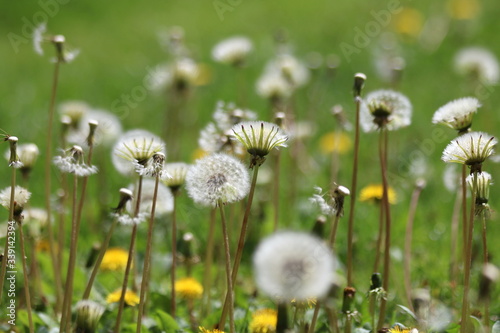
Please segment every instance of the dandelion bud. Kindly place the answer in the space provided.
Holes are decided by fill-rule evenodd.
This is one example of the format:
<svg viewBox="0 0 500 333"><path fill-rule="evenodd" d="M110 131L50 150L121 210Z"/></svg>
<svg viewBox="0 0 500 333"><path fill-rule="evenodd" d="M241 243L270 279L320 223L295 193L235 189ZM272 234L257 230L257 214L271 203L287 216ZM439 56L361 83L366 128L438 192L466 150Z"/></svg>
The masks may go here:
<svg viewBox="0 0 500 333"><path fill-rule="evenodd" d="M354 84L353 89L354 95L355 97L359 97L364 86L364 82L365 82L367 78L365 74L361 73L356 73L354 77Z"/></svg>
<svg viewBox="0 0 500 333"><path fill-rule="evenodd" d="M89 132L88 136L86 140L87 141L87 145L90 147L94 145L94 138L96 130L98 126L98 122L95 120L91 120L88 122L89 128Z"/></svg>
<svg viewBox="0 0 500 333"><path fill-rule="evenodd" d="M345 196L349 196L351 194L350 193L349 189L344 186L340 185L334 185L336 186L332 189L331 194L333 201L333 208L335 211L337 216L343 216L344 198Z"/></svg>
<svg viewBox="0 0 500 333"><path fill-rule="evenodd" d="M128 201L132 200L133 196L133 194L131 190L125 188L121 188L119 191L120 195L120 199L117 207L113 209L117 212L120 212L124 210Z"/></svg>
<svg viewBox="0 0 500 333"><path fill-rule="evenodd" d="M483 266L480 281L478 297L478 300L483 302L489 300L491 296L493 284L500 279L500 270L494 264L488 263Z"/></svg>
<svg viewBox="0 0 500 333"><path fill-rule="evenodd" d="M356 289L352 287L346 287L344 290L343 299L342 312L347 314L352 312L353 310L354 298L356 293Z"/></svg>
<svg viewBox="0 0 500 333"><path fill-rule="evenodd" d="M370 290L375 290L381 288L382 288L382 278L380 273L373 273L371 277L370 284Z"/></svg>
<svg viewBox="0 0 500 333"><path fill-rule="evenodd" d="M10 136L6 139L9 141L10 147L10 151L9 166L17 169L22 167L23 165L17 153L17 146L18 138L14 136Z"/></svg>
<svg viewBox="0 0 500 333"><path fill-rule="evenodd" d="M78 302L76 306L76 322L75 333L92 333L96 332L97 326L100 319L105 309L104 307L97 303L89 300L84 300Z"/></svg>
<svg viewBox="0 0 500 333"><path fill-rule="evenodd" d="M87 257L87 260L85 266L86 269L92 268L98 256L100 251L101 245L97 243L95 243L92 247Z"/></svg>
<svg viewBox="0 0 500 333"><path fill-rule="evenodd" d="M57 60L61 62L63 62L65 61L64 56L64 49L65 37L62 35L56 35L52 37L52 42L54 43L56 50L57 56Z"/></svg>
<svg viewBox="0 0 500 333"><path fill-rule="evenodd" d="M193 234L187 231L177 243L177 246L178 254L181 254L184 260L188 262L190 264L198 262L198 259L196 245L196 239L195 239Z"/></svg>

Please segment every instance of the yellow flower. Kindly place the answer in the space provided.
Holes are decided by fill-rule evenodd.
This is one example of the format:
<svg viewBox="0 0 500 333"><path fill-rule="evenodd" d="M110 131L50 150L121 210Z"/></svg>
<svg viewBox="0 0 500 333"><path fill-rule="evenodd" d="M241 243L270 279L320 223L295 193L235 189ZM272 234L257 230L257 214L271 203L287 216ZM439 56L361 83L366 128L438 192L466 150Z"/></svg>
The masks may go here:
<svg viewBox="0 0 500 333"><path fill-rule="evenodd" d="M398 33L408 35L414 37L418 37L421 31L423 24L423 17L420 11L413 8L404 8L395 18L394 25L395 23L395 28Z"/></svg>
<svg viewBox="0 0 500 333"><path fill-rule="evenodd" d="M192 160L195 161L209 155L207 152L200 148L197 148L192 154Z"/></svg>
<svg viewBox="0 0 500 333"><path fill-rule="evenodd" d="M121 248L109 248L105 253L100 268L101 270L120 271L124 271L126 267L128 258L128 252Z"/></svg>
<svg viewBox="0 0 500 333"><path fill-rule="evenodd" d="M480 10L480 0L449 0L447 8L450 16L455 19L460 20L469 20L475 18L478 14Z"/></svg>
<svg viewBox="0 0 500 333"><path fill-rule="evenodd" d="M301 301L297 302L295 298L291 300L291 303L294 303L295 306L298 306L305 305L307 301L307 306L311 309L316 306L317 300L316 298L309 298L305 301ZM296 303L298 304L295 304Z"/></svg>
<svg viewBox="0 0 500 333"><path fill-rule="evenodd" d="M140 300L139 296L133 291L127 289L127 290L125 294L125 303L130 306L134 306L138 304L139 304ZM107 296L106 301L108 304L113 303L121 301L120 300L122 290L121 288L111 293Z"/></svg>
<svg viewBox="0 0 500 333"><path fill-rule="evenodd" d="M350 150L352 146L352 142L349 136L342 132L330 132L323 135L320 139L320 149L324 154L328 154L336 151L340 154L344 154Z"/></svg>
<svg viewBox="0 0 500 333"><path fill-rule="evenodd" d="M203 293L203 287L198 281L193 278L188 277L180 279L175 282L175 291L181 298L188 299L197 299L201 297Z"/></svg>
<svg viewBox="0 0 500 333"><path fill-rule="evenodd" d="M252 320L250 323L249 329L250 333L272 333L276 332L277 318L277 311L272 309L261 309L256 311L256 312L252 314Z"/></svg>
<svg viewBox="0 0 500 333"><path fill-rule="evenodd" d="M363 188L361 191L359 200L362 201L378 201L382 200L383 192L383 188L382 184L372 184ZM389 186L388 191L388 199L390 204L395 204L397 199L396 194L393 188Z"/></svg>
<svg viewBox="0 0 500 333"><path fill-rule="evenodd" d="M203 333L223 333L225 332L218 329L208 330L203 327L200 326L199 329L200 331L198 332Z"/></svg>
<svg viewBox="0 0 500 333"><path fill-rule="evenodd" d="M405 328L400 328L399 326L395 326L397 327L391 328L388 331L388 333L418 333L418 330L414 328L413 329Z"/></svg>

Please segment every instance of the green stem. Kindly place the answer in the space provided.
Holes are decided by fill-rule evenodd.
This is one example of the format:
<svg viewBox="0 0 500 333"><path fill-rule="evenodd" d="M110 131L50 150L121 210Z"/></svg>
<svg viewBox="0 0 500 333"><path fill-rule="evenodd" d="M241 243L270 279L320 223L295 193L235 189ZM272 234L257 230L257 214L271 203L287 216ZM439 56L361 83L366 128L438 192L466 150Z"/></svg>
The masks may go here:
<svg viewBox="0 0 500 333"><path fill-rule="evenodd" d="M176 212L177 208L177 193L174 193L173 203L172 224L172 231L171 229L172 237L172 254L171 277L171 315L174 319L176 316L176 296L175 285L176 277L177 255L177 216Z"/></svg>
<svg viewBox="0 0 500 333"><path fill-rule="evenodd" d="M384 228L384 207L380 201L379 204L379 226L377 236L376 246L375 253L375 261L373 271L375 273L379 271L380 262L381 250L383 236Z"/></svg>
<svg viewBox="0 0 500 333"><path fill-rule="evenodd" d="M230 254L229 241L226 222L223 202L220 199L218 203L221 219L222 227L224 242L225 258L225 262L227 285L227 294L229 297L229 313L230 329L230 333L235 333L234 314L233 284L231 276L231 261ZM221 320L219 324L219 329L224 330L225 320Z"/></svg>
<svg viewBox="0 0 500 333"><path fill-rule="evenodd" d="M274 225L273 230L277 232L279 221L279 205L280 183L280 162L281 158L280 157L281 155L279 151L276 151L276 158L274 168L273 196L274 216Z"/></svg>
<svg viewBox="0 0 500 333"><path fill-rule="evenodd" d="M457 251L457 247L459 228L459 217L461 205L461 192L459 191L456 196L453 211L451 226L451 244L450 257L451 261L450 278L450 284L454 290L455 286L456 288L458 273ZM453 293L453 300L455 297L455 293Z"/></svg>
<svg viewBox="0 0 500 333"><path fill-rule="evenodd" d="M214 242L215 227L216 217L216 209L212 209L210 216L210 222L208 238L207 243L207 250L205 260L205 266L203 283L204 287L205 311L205 315L208 315L211 311L211 288L212 266L213 262Z"/></svg>
<svg viewBox="0 0 500 333"><path fill-rule="evenodd" d="M29 329L30 333L34 333L34 329L32 317L31 301L30 296L28 273L26 261L26 255L25 248L24 237L22 229L22 224L20 220L18 220L19 232L20 240L21 256L23 269L24 285L25 298L28 317L29 325Z"/></svg>
<svg viewBox="0 0 500 333"><path fill-rule="evenodd" d="M486 222L486 218L483 212L482 217L482 227L483 249L483 255L484 265L488 264L488 252L487 243ZM490 318L489 309L489 301L490 296L488 294L484 302L484 325L486 329L486 333L490 331L490 321L489 316Z"/></svg>

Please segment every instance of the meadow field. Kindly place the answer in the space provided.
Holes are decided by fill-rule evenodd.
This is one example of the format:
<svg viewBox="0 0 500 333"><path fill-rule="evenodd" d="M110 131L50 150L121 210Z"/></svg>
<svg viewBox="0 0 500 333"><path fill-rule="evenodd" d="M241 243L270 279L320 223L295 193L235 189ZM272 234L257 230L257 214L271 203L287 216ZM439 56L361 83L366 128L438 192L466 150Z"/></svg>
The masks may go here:
<svg viewBox="0 0 500 333"><path fill-rule="evenodd" d="M498 2L477 0L415 1L251 1L245 0L116 2L39 1L1 3L0 80L1 143L0 202L3 206L0 227L0 247L5 250L1 266L0 331L11 332L323 332L500 332L500 250L498 221L500 160L494 152L500 126ZM435 114L444 105L453 116ZM23 187L11 193L11 184Z"/></svg>

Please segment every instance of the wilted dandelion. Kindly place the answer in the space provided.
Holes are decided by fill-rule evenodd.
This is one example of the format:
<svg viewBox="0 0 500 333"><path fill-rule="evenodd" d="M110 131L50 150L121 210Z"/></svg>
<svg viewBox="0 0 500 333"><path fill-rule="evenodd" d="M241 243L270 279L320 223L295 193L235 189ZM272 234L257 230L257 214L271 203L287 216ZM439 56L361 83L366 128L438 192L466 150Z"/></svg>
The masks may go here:
<svg viewBox="0 0 500 333"><path fill-rule="evenodd" d="M359 201L363 201L380 202L383 197L383 188L382 184L371 184L361 189ZM390 204L395 204L397 200L396 193L392 187L388 187L388 199Z"/></svg>
<svg viewBox="0 0 500 333"><path fill-rule="evenodd" d="M378 90L368 94L361 105L360 116L360 124L365 132L371 132L383 128L390 130L396 130L410 125L412 113L412 106L408 98L400 93L390 90Z"/></svg>
<svg viewBox="0 0 500 333"><path fill-rule="evenodd" d="M250 167L257 165L261 166L272 149L280 147L286 147L286 142L289 138L281 128L277 125L261 121L254 121L252 122L244 122L233 126L232 130L236 139L242 143L252 157Z"/></svg>
<svg viewBox="0 0 500 333"><path fill-rule="evenodd" d="M442 124L456 130L460 133L464 133L468 131L472 124L472 119L477 110L481 106L480 101L473 97L465 97L450 102L439 108L434 114L432 119L432 123L437 124Z"/></svg>
<svg viewBox="0 0 500 333"><path fill-rule="evenodd" d="M240 36L236 36L224 40L220 42L213 48L212 53L212 57L215 61L228 64L235 66L243 66L248 55L252 50L253 46L251 41L248 38Z"/></svg>
<svg viewBox="0 0 500 333"><path fill-rule="evenodd" d="M276 233L263 240L256 249L253 258L255 278L258 286L268 295L279 300L288 300L295 299L300 301L315 297L320 298L324 296L330 288L335 267L335 261L330 249L319 239L309 234L288 231Z"/></svg>
<svg viewBox="0 0 500 333"><path fill-rule="evenodd" d="M192 300L201 298L203 291L203 286L195 279L190 277L186 277L175 281L175 291L178 296L183 299Z"/></svg>
<svg viewBox="0 0 500 333"><path fill-rule="evenodd" d="M126 267L128 258L128 251L121 248L109 248L105 253L101 263L100 270L116 271L124 271Z"/></svg>
<svg viewBox="0 0 500 333"><path fill-rule="evenodd" d="M457 53L454 59L455 68L460 74L465 75L486 84L491 85L495 84L499 81L500 75L500 71L498 61L497 59L491 51L480 47L469 47L461 50Z"/></svg>
<svg viewBox="0 0 500 333"><path fill-rule="evenodd" d="M453 140L445 149L441 158L445 163L458 163L468 165L471 169L471 173L478 171L481 172L482 163L490 156L494 153L494 148L497 143L497 139L483 132L471 132L462 135Z"/></svg>
<svg viewBox="0 0 500 333"><path fill-rule="evenodd" d="M252 315L252 319L249 325L249 329L250 333L276 333L277 317L277 311L273 309L260 309L255 311Z"/></svg>
<svg viewBox="0 0 500 333"><path fill-rule="evenodd" d="M78 177L87 177L93 174L97 173L98 169L94 166L88 165L84 162L83 151L81 147L76 145L64 152L64 156L57 156L53 158L54 163L62 172L67 173L71 173Z"/></svg>
<svg viewBox="0 0 500 333"><path fill-rule="evenodd" d="M247 169L240 161L233 157L222 153L210 155L199 160L191 167L186 176L186 188L190 197L197 203L207 206L217 206L219 202L226 203L236 202L244 198L247 194L249 190L249 177Z"/></svg>
<svg viewBox="0 0 500 333"><path fill-rule="evenodd" d="M18 154L18 148L17 146L18 138L14 136L9 136L4 140L9 141L9 148L8 155L9 167L11 167L15 169L19 169L23 167L23 163L20 159L19 155Z"/></svg>
<svg viewBox="0 0 500 333"><path fill-rule="evenodd" d="M131 306L135 306L140 303L139 302L139 297L134 291L127 289L126 291L124 300L127 305ZM108 304L113 303L119 302L120 300L121 295L122 291L121 288L107 295L106 301Z"/></svg>
<svg viewBox="0 0 500 333"><path fill-rule="evenodd" d="M31 196L31 192L20 186L15 186L14 191L14 216L19 216L22 212L26 204ZM7 187L0 192L0 204L7 209L10 209L11 201L11 187Z"/></svg>
<svg viewBox="0 0 500 333"><path fill-rule="evenodd" d="M118 140L113 149L112 160L114 166L121 174L129 176L137 171L138 166L146 167L148 163L155 153L161 152L165 154L164 146L164 142L157 136L145 130L136 129L125 132Z"/></svg>
<svg viewBox="0 0 500 333"><path fill-rule="evenodd" d="M103 306L93 301L88 300L79 301L76 305L76 315L75 332L82 333L93 333L96 331L98 323L101 317L105 310Z"/></svg>
<svg viewBox="0 0 500 333"><path fill-rule="evenodd" d="M325 199L321 187L313 187L316 192L309 200L317 205L321 209L321 214L328 215L335 215L337 214L342 215L343 213L344 197L350 195L350 190L343 186L336 186L331 194L328 194L328 199Z"/></svg>

